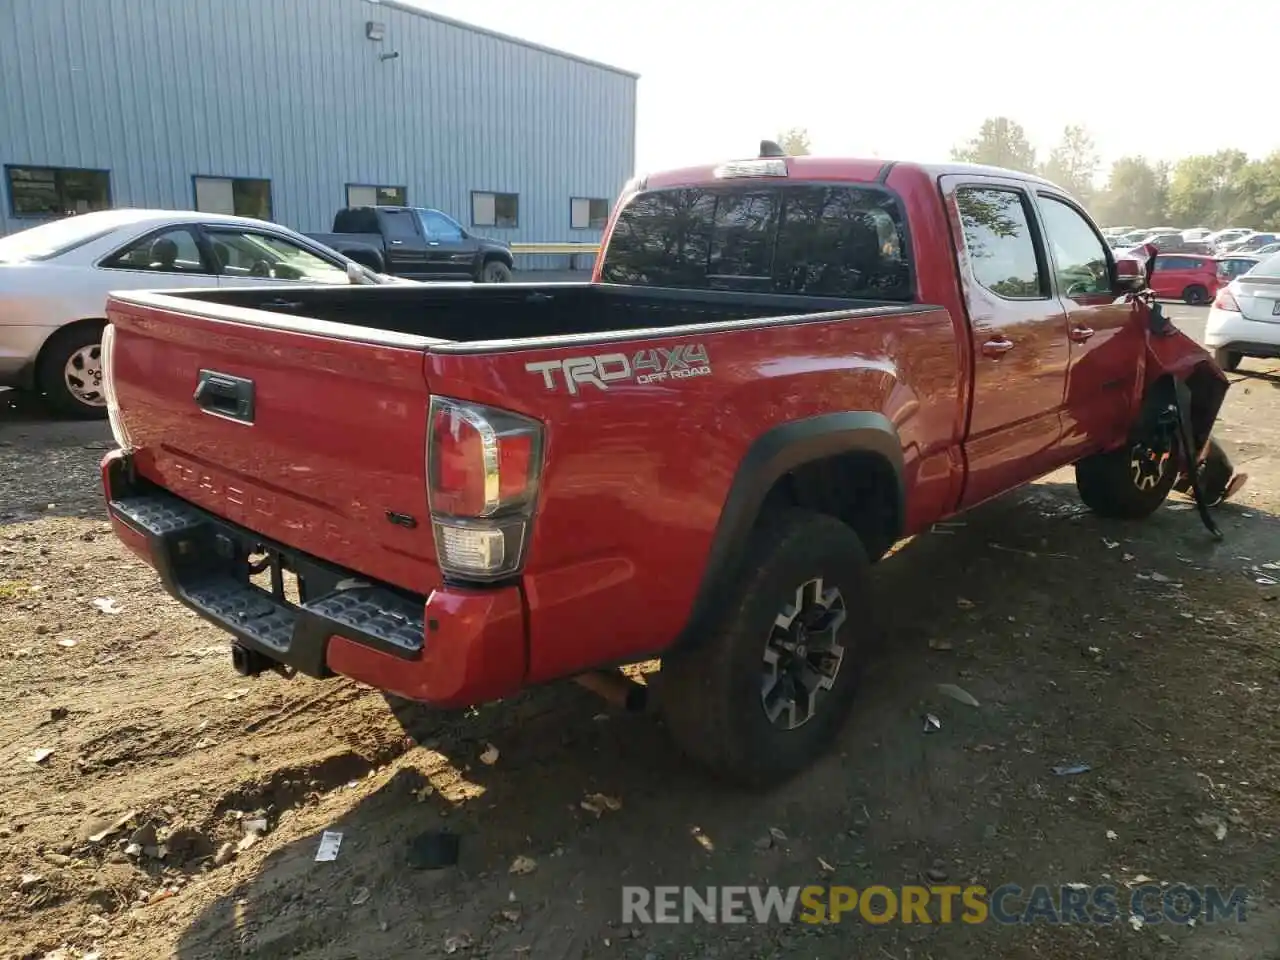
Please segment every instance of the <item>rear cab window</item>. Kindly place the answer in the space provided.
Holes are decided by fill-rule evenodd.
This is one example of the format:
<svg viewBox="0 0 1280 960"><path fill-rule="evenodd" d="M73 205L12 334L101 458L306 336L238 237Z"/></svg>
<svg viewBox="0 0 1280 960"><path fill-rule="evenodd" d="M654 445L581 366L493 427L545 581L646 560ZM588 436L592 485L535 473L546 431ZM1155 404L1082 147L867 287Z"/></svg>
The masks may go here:
<svg viewBox="0 0 1280 960"><path fill-rule="evenodd" d="M897 197L884 188L863 185L811 184L740 184L664 189L639 193L620 211L605 253L600 275L605 282L693 289L728 289L769 293L910 302L914 299L914 282L905 217Z"/></svg>

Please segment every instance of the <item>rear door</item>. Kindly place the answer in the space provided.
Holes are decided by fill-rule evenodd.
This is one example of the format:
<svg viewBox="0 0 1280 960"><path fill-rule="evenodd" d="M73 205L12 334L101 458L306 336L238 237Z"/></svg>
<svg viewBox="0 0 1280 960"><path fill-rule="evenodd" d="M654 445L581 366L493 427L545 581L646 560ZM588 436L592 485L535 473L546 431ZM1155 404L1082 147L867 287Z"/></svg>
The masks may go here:
<svg viewBox="0 0 1280 960"><path fill-rule="evenodd" d="M416 214L426 242L427 271L434 277L455 280L471 280L474 272L477 242L466 237L461 226L435 210L417 210Z"/></svg>
<svg viewBox="0 0 1280 960"><path fill-rule="evenodd" d="M961 505L969 506L1052 470L1060 461L1061 416L1069 355L1066 309L1053 290L1032 196L1022 180L950 175L940 179L958 249L960 275L967 302L974 353L974 395L966 445L968 479Z"/></svg>
<svg viewBox="0 0 1280 960"><path fill-rule="evenodd" d="M1170 255L1166 256L1157 256L1150 281L1151 289L1156 293L1157 297L1165 299L1175 298L1179 296L1186 278L1185 258L1177 256Z"/></svg>
<svg viewBox="0 0 1280 960"><path fill-rule="evenodd" d="M1036 197L1052 270L1054 290L1066 313L1071 357L1066 379L1063 415L1063 448L1069 460L1111 446L1123 439L1132 420L1139 361L1145 348L1144 332L1131 304L1116 301L1113 278L1114 260L1100 234L1079 207L1066 196L1042 189Z"/></svg>
<svg viewBox="0 0 1280 960"><path fill-rule="evenodd" d="M427 244L414 209L410 208L379 208L377 214L385 246L388 273L412 279L425 279L429 274Z"/></svg>

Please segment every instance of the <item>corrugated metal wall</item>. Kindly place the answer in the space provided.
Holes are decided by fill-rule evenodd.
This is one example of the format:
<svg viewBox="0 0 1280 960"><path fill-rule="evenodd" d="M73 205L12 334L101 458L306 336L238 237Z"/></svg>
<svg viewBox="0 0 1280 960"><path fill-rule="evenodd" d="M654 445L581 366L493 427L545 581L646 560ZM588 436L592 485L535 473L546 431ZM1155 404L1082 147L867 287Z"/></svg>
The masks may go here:
<svg viewBox="0 0 1280 960"><path fill-rule="evenodd" d="M3 0L0 4L0 163L109 169L115 205L192 209L194 175L271 179L274 220L303 231L327 231L349 183L407 185L409 203L439 207L469 226L471 190L518 193L520 222L517 229L476 228L477 232L517 242L597 240L600 232L569 229L571 197L614 197L633 170L635 150L635 77L370 0ZM0 235L30 226L32 221L13 218L5 181L0 212ZM385 40L375 43L364 36L369 19L385 24ZM378 55L394 51L400 57L381 62Z"/></svg>

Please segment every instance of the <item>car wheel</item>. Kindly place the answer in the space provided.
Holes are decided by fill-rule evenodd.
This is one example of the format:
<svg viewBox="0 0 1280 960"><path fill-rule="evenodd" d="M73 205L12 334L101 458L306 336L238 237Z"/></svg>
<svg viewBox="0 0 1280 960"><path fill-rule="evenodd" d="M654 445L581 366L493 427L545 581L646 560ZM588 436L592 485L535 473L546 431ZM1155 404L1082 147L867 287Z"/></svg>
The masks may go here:
<svg viewBox="0 0 1280 960"><path fill-rule="evenodd" d="M504 262L497 260L488 260L482 267L479 283L504 283L511 282L512 271Z"/></svg>
<svg viewBox="0 0 1280 960"><path fill-rule="evenodd" d="M1085 505L1100 516L1129 520L1144 519L1156 511L1166 499L1177 477L1177 466L1173 435L1153 432L1150 436L1135 438L1119 449L1088 457L1078 462L1075 467L1077 489Z"/></svg>
<svg viewBox="0 0 1280 960"><path fill-rule="evenodd" d="M1183 295L1184 302L1190 305L1202 305L1208 302L1209 298L1207 288L1199 285L1192 285L1184 290Z"/></svg>
<svg viewBox="0 0 1280 960"><path fill-rule="evenodd" d="M42 350L37 367L37 385L51 407L62 414L80 419L104 419L107 415L101 355L102 325L83 324L67 328L54 334Z"/></svg>
<svg viewBox="0 0 1280 960"><path fill-rule="evenodd" d="M820 756L839 732L853 702L869 627L868 558L855 531L831 516L789 508L769 516L756 530L744 559L743 571L718 615L695 645L666 655L655 679L655 699L673 739L687 755L724 779L750 785L776 784L799 772Z"/></svg>
<svg viewBox="0 0 1280 960"><path fill-rule="evenodd" d="M1230 350L1223 348L1217 348L1214 352L1214 356L1215 360L1224 371L1233 372L1237 370L1243 358L1243 354L1239 352Z"/></svg>

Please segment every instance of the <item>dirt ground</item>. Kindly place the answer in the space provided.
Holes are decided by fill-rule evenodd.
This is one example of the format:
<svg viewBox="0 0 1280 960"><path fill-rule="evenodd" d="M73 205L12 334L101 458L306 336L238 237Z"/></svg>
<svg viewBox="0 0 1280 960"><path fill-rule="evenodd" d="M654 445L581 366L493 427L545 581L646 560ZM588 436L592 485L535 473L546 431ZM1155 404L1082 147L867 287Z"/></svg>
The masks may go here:
<svg viewBox="0 0 1280 960"><path fill-rule="evenodd" d="M618 714L573 685L538 689L512 701L442 717L437 741L416 746L403 739L378 694L343 681L244 679L232 672L226 638L163 595L152 572L117 544L104 518L95 465L110 444L105 425L56 423L0 393L0 955L7 958L309 957L678 958L1162 958L1257 960L1280 957L1279 586L1280 543L1280 366L1252 361L1235 377L1219 433L1252 479L1238 501L1217 511L1227 539L1216 545L1178 497L1140 526L1103 522L1081 511L1068 472L1047 479L903 546L876 570L885 642L838 750L802 777L770 793L750 795L713 785L675 753L653 718ZM1142 874L1158 883L1245 885L1251 893L1245 924L1036 926L887 924L622 926L621 885L871 883L1072 883L1134 885ZM462 836L459 866L439 872L411 868L409 839L438 826ZM343 833L335 861L314 860L323 830ZM980 702L975 708L940 695L937 683L957 683ZM596 814L582 804L596 792L621 802ZM1054 765L1088 763L1084 774L1055 776ZM509 872L517 857L532 858L532 873ZM942 727L926 736L922 718L932 712Z"/></svg>

